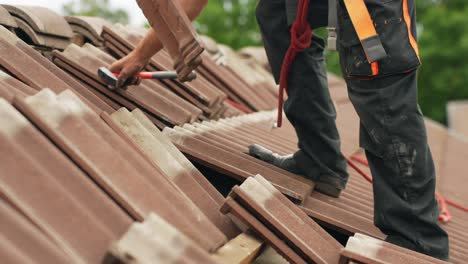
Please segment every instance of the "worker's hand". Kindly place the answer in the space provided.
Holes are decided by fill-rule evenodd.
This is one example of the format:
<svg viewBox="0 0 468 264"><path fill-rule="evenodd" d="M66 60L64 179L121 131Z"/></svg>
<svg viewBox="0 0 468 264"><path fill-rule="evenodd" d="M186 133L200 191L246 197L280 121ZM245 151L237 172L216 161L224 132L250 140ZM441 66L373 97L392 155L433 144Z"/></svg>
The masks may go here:
<svg viewBox="0 0 468 264"><path fill-rule="evenodd" d="M125 84L126 81L144 69L148 62L150 58L145 58L144 56L140 56L135 52L133 51L126 56L119 60L113 63L109 68L111 72L118 72L120 73L116 87L120 87Z"/></svg>

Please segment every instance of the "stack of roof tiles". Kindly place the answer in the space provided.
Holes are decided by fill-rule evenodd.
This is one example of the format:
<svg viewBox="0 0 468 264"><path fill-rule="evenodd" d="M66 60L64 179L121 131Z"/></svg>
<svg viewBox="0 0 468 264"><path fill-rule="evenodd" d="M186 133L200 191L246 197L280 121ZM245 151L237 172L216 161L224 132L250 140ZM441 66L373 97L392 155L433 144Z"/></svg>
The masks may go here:
<svg viewBox="0 0 468 264"><path fill-rule="evenodd" d="M407 249L405 249L368 236L357 233L352 237L350 237L345 248L341 254L347 261L355 263L415 263L425 264L428 263L439 264L448 263Z"/></svg>
<svg viewBox="0 0 468 264"><path fill-rule="evenodd" d="M224 213L232 213L243 221L257 232L288 260L292 263L338 263L340 259L340 250L342 246L330 235L302 211L293 204L280 193L277 189L261 176L257 175L258 176L247 178L240 187L235 186L226 201L222 209Z"/></svg>
<svg viewBox="0 0 468 264"><path fill-rule="evenodd" d="M102 18L97 17L77 16L67 16L65 18L68 23L73 31L73 42L81 46L85 43L90 43L97 47L101 47L103 44L103 40L101 36L102 31L104 26L111 26L112 24L106 20Z"/></svg>
<svg viewBox="0 0 468 264"><path fill-rule="evenodd" d="M97 68L110 64L133 50L146 31L87 17L62 17L44 8L13 6L0 6L0 178L0 237L0 257L10 263L122 263L224 263L221 252L232 252L233 239L249 228L292 263L429 263L437 260L381 242L384 236L373 224L372 186L353 171L348 185L339 200L315 192L313 182L246 155L250 143L261 144L281 154L288 154L297 150L297 140L293 127L287 122L281 130L273 128L276 97L264 52L258 49L244 49L240 56L230 49L207 41L207 50L200 54L197 36L182 17L177 27L167 14L151 18L151 24L166 28L166 41L174 49L156 54L149 64L147 70L165 70L189 68L200 63L197 80L183 83L176 80L147 80L124 89L111 90L96 76ZM462 181L467 179L462 166L468 155L466 142L428 119L428 132L438 174L438 190L445 197L463 205L468 199ZM348 98L344 82L335 77L329 76L330 91L338 111L337 122L342 139L342 150L345 155L361 155L358 144L358 118ZM468 214L452 207L452 220L442 225L450 234L452 263L465 263L468 259L467 241ZM224 198L191 162L203 165L223 177L231 177L243 183ZM345 249L317 223L351 236ZM138 1L146 10L149 2L164 2L167 8L180 13L179 6L162 1ZM260 242L255 249L248 254L251 262L260 251Z"/></svg>
<svg viewBox="0 0 468 264"><path fill-rule="evenodd" d="M21 6L3 5L3 8L7 10L10 14L3 14L7 20L13 19L13 23L9 22L8 26L15 28L16 33L25 37L28 41L28 43L33 45L39 49L43 49L47 50L54 49L63 49L69 45L73 36L73 33L63 17L48 9L43 7Z"/></svg>
<svg viewBox="0 0 468 264"><path fill-rule="evenodd" d="M134 223L131 227L121 239L112 245L109 253L106 257L103 262L107 264L130 263L196 263L213 264L217 263L208 253L165 220L154 214L150 214L143 223Z"/></svg>

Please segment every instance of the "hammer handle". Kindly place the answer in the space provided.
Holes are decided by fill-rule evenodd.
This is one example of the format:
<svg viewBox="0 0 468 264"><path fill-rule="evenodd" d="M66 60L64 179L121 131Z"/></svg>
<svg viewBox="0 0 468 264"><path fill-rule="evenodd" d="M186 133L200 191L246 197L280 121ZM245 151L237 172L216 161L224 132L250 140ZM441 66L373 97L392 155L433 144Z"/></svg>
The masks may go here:
<svg viewBox="0 0 468 264"><path fill-rule="evenodd" d="M158 72L141 72L136 74L135 77L137 77L143 79L177 79L178 76L176 72L166 71L162 71ZM115 77L119 77L120 74L118 73L114 73Z"/></svg>

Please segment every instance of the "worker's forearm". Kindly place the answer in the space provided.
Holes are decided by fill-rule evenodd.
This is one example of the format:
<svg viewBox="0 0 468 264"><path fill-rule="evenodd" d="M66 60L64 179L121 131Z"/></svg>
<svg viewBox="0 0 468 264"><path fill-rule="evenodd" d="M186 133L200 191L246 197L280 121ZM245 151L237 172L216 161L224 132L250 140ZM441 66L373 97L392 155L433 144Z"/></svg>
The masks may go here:
<svg viewBox="0 0 468 264"><path fill-rule="evenodd" d="M142 59L142 60L151 58L155 54L163 48L163 45L152 27L148 32L144 38L138 45L134 51L135 55ZM205 6L208 0L179 0L182 7L191 21L198 17L201 12Z"/></svg>
<svg viewBox="0 0 468 264"><path fill-rule="evenodd" d="M136 56L142 60L147 60L150 58L160 50L164 47L163 46L161 42L158 38L155 31L151 28L150 29L143 39L137 46L133 52Z"/></svg>

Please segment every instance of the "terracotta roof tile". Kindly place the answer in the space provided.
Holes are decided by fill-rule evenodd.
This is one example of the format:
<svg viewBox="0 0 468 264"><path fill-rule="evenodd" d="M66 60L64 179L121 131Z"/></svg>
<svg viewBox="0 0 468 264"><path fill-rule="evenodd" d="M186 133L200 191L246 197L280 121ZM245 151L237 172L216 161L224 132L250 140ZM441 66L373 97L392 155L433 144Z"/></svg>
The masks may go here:
<svg viewBox="0 0 468 264"><path fill-rule="evenodd" d="M2 71L0 71L0 82L4 88L8 89L14 93L16 92L22 95L32 95L36 93L38 91L31 87L21 82L13 77Z"/></svg>
<svg viewBox="0 0 468 264"><path fill-rule="evenodd" d="M254 110L268 110L273 108L274 106L267 105L253 90L246 82L242 80L230 70L223 66L216 65L205 52L201 55L204 59L202 64L198 71L206 78L229 96L233 100Z"/></svg>
<svg viewBox="0 0 468 264"><path fill-rule="evenodd" d="M113 24L102 18L97 17L79 16L68 16L64 18L69 24L75 34L84 37L83 42L90 42L96 46L102 46L103 39L101 37L102 30L104 26L109 26Z"/></svg>
<svg viewBox="0 0 468 264"><path fill-rule="evenodd" d="M446 262L403 248L360 234L356 234L348 240L346 247L342 253L345 256L350 260L358 261L360 263L407 263L422 264L437 263L442 264Z"/></svg>
<svg viewBox="0 0 468 264"><path fill-rule="evenodd" d="M246 61L241 59L237 53L232 49L224 45L219 45L221 50L225 56L225 62L223 66L230 70L237 78L238 80L242 80L244 82L248 85L252 87L252 91L259 97L261 101L265 102L269 107L261 110L269 110L275 108L277 105L277 99L276 85L270 81L273 81L270 73L266 80L266 78L253 69ZM274 90L276 92L271 92ZM269 80L270 82L266 81Z"/></svg>
<svg viewBox="0 0 468 264"><path fill-rule="evenodd" d="M8 263L65 263L71 260L64 251L63 251L48 238L41 231L22 215L3 200L0 200L0 231L2 238L0 241L0 255L3 262Z"/></svg>
<svg viewBox="0 0 468 264"><path fill-rule="evenodd" d="M290 247L264 224L254 217L250 213L231 197L227 197L224 205L221 209L223 213L228 213L240 219L244 222L248 224L251 229L254 230L277 251L284 257L293 263L302 264L307 263Z"/></svg>
<svg viewBox="0 0 468 264"><path fill-rule="evenodd" d="M263 67L269 71L270 67L268 60L268 58L264 48L262 47L246 47L244 48L243 48L238 51L239 55L243 58L246 58L254 60L255 62Z"/></svg>
<svg viewBox="0 0 468 264"><path fill-rule="evenodd" d="M14 19L9 13L3 6L0 6L0 25L4 26L8 28L17 28L17 25Z"/></svg>
<svg viewBox="0 0 468 264"><path fill-rule="evenodd" d="M167 221L155 214L150 214L146 220L142 223L137 223L133 224L124 236L111 247L110 251L105 263L127 263L131 262L144 263L204 263L209 264L217 262L201 248L178 230Z"/></svg>

